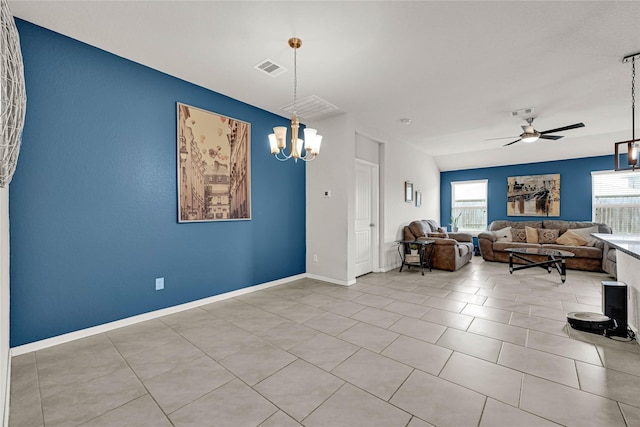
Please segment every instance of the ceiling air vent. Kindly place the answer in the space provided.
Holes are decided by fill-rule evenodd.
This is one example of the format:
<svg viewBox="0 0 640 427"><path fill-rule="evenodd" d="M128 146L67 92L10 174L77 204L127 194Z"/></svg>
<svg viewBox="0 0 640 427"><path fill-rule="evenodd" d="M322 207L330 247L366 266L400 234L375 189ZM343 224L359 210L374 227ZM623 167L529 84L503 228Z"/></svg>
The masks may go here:
<svg viewBox="0 0 640 427"><path fill-rule="evenodd" d="M283 73L287 71L287 69L279 65L268 59L265 59L255 66L254 68L267 74L272 77L276 77Z"/></svg>
<svg viewBox="0 0 640 427"><path fill-rule="evenodd" d="M317 117L329 115L329 114L339 110L338 107L314 95L313 95L300 99L298 99L296 103L297 111L297 115L306 119ZM293 114L293 103L280 108L284 111L290 114Z"/></svg>

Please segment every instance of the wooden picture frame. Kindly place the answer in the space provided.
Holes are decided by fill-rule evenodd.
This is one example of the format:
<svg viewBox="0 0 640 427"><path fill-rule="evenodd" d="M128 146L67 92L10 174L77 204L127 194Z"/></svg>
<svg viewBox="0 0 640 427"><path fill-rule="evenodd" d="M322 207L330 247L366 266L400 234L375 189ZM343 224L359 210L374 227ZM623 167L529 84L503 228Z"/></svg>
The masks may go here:
<svg viewBox="0 0 640 427"><path fill-rule="evenodd" d="M408 203L412 203L413 201L413 183L408 181L405 181L404 186L405 202Z"/></svg>
<svg viewBox="0 0 640 427"><path fill-rule="evenodd" d="M250 123L177 102L177 172L178 194L178 223L238 220L251 220L250 144Z"/></svg>

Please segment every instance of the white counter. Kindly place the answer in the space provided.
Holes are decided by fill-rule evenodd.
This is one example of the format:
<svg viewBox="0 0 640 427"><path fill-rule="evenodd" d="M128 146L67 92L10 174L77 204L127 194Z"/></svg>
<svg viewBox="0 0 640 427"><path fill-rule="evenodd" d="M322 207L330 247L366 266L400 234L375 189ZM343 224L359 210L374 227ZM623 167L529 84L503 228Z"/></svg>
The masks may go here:
<svg viewBox="0 0 640 427"><path fill-rule="evenodd" d="M593 236L607 243L616 249L616 260L617 280L626 284L628 288L627 298L628 310L628 322L630 327L638 334L640 323L639 319L640 307L640 234L604 234L598 233Z"/></svg>

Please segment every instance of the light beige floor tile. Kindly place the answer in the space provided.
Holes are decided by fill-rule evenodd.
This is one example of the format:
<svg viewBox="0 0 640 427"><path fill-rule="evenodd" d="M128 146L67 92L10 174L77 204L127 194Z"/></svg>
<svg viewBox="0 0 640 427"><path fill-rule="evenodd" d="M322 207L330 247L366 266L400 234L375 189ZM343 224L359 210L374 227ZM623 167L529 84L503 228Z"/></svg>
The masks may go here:
<svg viewBox="0 0 640 427"><path fill-rule="evenodd" d="M638 353L638 344L633 342L629 343L623 343L616 348L601 345L596 346L603 364L607 368L628 373L636 376L640 376L640 353ZM634 352L626 350L636 350Z"/></svg>
<svg viewBox="0 0 640 427"><path fill-rule="evenodd" d="M222 427L257 426L279 410L267 400L252 389L238 380L234 380L175 412L168 416L176 427L200 427L210 425L215 419L215 425ZM212 414L216 415L212 421Z"/></svg>
<svg viewBox="0 0 640 427"><path fill-rule="evenodd" d="M525 315L518 313L513 313L509 324L524 328L566 337L568 334L566 330L566 322L547 319L535 316Z"/></svg>
<svg viewBox="0 0 640 427"><path fill-rule="evenodd" d="M497 299L501 299L515 302L516 298L518 294L514 292L503 291L492 289L481 288L476 294L479 295L485 296Z"/></svg>
<svg viewBox="0 0 640 427"><path fill-rule="evenodd" d="M436 343L437 345L457 351L495 363L498 359L502 343L498 340L471 333L449 328L440 338Z"/></svg>
<svg viewBox="0 0 640 427"><path fill-rule="evenodd" d="M258 426L259 427L301 427L302 425L297 422L292 418L283 412L282 411L278 411Z"/></svg>
<svg viewBox="0 0 640 427"><path fill-rule="evenodd" d="M403 317L398 314L383 310L371 307L368 307L351 316L351 318L357 320L382 328L387 328Z"/></svg>
<svg viewBox="0 0 640 427"><path fill-rule="evenodd" d="M393 299L400 301L420 304L424 302L429 296L422 294L414 292L402 291L398 291L388 296Z"/></svg>
<svg viewBox="0 0 640 427"><path fill-rule="evenodd" d="M458 284L449 284L444 287L444 289L448 289L459 293L464 293L472 295L476 294L479 289L479 287L475 287L466 285Z"/></svg>
<svg viewBox="0 0 640 427"><path fill-rule="evenodd" d="M540 377L576 388L579 388L578 380L575 365L573 360L544 352L507 343L504 344L498 360L498 364L526 373Z"/></svg>
<svg viewBox="0 0 640 427"><path fill-rule="evenodd" d="M296 357L289 353L282 350L277 347L267 343L261 345L248 347L218 362L249 385L252 386L294 361Z"/></svg>
<svg viewBox="0 0 640 427"><path fill-rule="evenodd" d="M545 307L537 306L533 305L535 306L531 306L530 315L540 317L547 319L560 321L565 323L567 320L567 315L568 311L564 310L558 310Z"/></svg>
<svg viewBox="0 0 640 427"><path fill-rule="evenodd" d="M303 323L307 326L330 335L337 335L357 323L355 320L332 313L326 312Z"/></svg>
<svg viewBox="0 0 640 427"><path fill-rule="evenodd" d="M637 407L640 407L640 377L617 371L584 363L580 361L576 362L581 389L588 392Z"/></svg>
<svg viewBox="0 0 640 427"><path fill-rule="evenodd" d="M391 399L390 402L408 412L417 416L423 420L438 426L477 426L485 403L485 396L434 376L418 371L414 371Z"/></svg>
<svg viewBox="0 0 640 427"><path fill-rule="evenodd" d="M386 297L370 294L365 294L353 300L353 302L377 308L382 308L388 305L394 301L393 299Z"/></svg>
<svg viewBox="0 0 640 427"><path fill-rule="evenodd" d="M519 295L516 299L516 303L521 303L540 306L559 310L563 309L562 303L556 299L552 299L533 295Z"/></svg>
<svg viewBox="0 0 640 427"><path fill-rule="evenodd" d="M400 336L384 350L381 354L392 359L434 375L438 375L448 359L451 355L453 351L436 345L405 336Z"/></svg>
<svg viewBox="0 0 640 427"><path fill-rule="evenodd" d="M227 324L216 329L205 326L191 327L180 332L180 334L195 346L216 360L220 360L233 354L247 347L261 344L262 340L256 336L232 324Z"/></svg>
<svg viewBox="0 0 640 427"><path fill-rule="evenodd" d="M473 317L449 311L446 311L432 308L422 319L430 322L462 330L467 330L473 319Z"/></svg>
<svg viewBox="0 0 640 427"><path fill-rule="evenodd" d="M493 298L486 298L485 304L477 304L480 305L484 305L485 307L489 307L512 312L518 312L524 314L529 314L531 305L529 304Z"/></svg>
<svg viewBox="0 0 640 427"><path fill-rule="evenodd" d="M251 333L255 334L272 328L286 321L283 317L263 310L256 310L255 312L241 317L230 319L230 322L239 327Z"/></svg>
<svg viewBox="0 0 640 427"><path fill-rule="evenodd" d="M361 289L364 293L387 297L396 292L396 290L382 285L371 284L369 285L363 289Z"/></svg>
<svg viewBox="0 0 640 427"><path fill-rule="evenodd" d="M172 425L163 412L148 394L134 400L107 413L82 424L81 427L110 427L114 426L123 427L171 427Z"/></svg>
<svg viewBox="0 0 640 427"><path fill-rule="evenodd" d="M476 318L473 321L467 331L470 332L481 335L524 346L527 339L527 331L526 329L484 319Z"/></svg>
<svg viewBox="0 0 640 427"><path fill-rule="evenodd" d="M44 426L42 407L38 382L38 375L36 366L35 353L29 353L22 355L11 358L10 408L9 415L9 427L39 427Z"/></svg>
<svg viewBox="0 0 640 427"><path fill-rule="evenodd" d="M527 347L570 358L583 361L592 364L600 366L602 365L596 348L593 344L587 343L573 339L531 330L528 337Z"/></svg>
<svg viewBox="0 0 640 427"><path fill-rule="evenodd" d="M462 310L462 314L463 314L479 318L482 318L503 323L508 323L511 316L511 312L505 310L484 306L469 304Z"/></svg>
<svg viewBox="0 0 640 427"><path fill-rule="evenodd" d="M413 292L425 295L431 297L440 298L444 298L449 295L452 291L446 289L438 288L440 287L435 287L433 283L430 283L429 286L420 286L413 290ZM444 284L441 285L444 286Z"/></svg>
<svg viewBox="0 0 640 427"><path fill-rule="evenodd" d="M308 417L302 423L307 427L352 427L356 426L379 427L406 427L411 415L384 401L349 384L345 384L342 388L335 393Z"/></svg>
<svg viewBox="0 0 640 427"><path fill-rule="evenodd" d="M416 417L413 417L407 426L408 427L434 427L433 425L422 420Z"/></svg>
<svg viewBox="0 0 640 427"><path fill-rule="evenodd" d="M50 427L77 425L101 415L145 394L146 390L128 367L113 372L107 375L96 378L84 383L78 383L59 388L57 393L47 397L43 396L42 401L45 426Z"/></svg>
<svg viewBox="0 0 640 427"><path fill-rule="evenodd" d="M346 381L384 400L388 400L409 375L413 369L406 365L367 350L361 349L334 369L331 372Z"/></svg>
<svg viewBox="0 0 640 427"><path fill-rule="evenodd" d="M228 371L207 356L204 356L193 361L182 364L168 372L156 376L144 382L145 386L154 399L166 413L170 413L199 398L219 387L235 379Z"/></svg>
<svg viewBox="0 0 640 427"><path fill-rule="evenodd" d="M385 329L363 323L360 322L337 336L339 338L375 352L380 352L398 337L398 334Z"/></svg>
<svg viewBox="0 0 640 427"><path fill-rule="evenodd" d="M446 299L479 305L483 305L487 299L487 297L483 296L466 293L462 292L452 291L446 297Z"/></svg>
<svg viewBox="0 0 640 427"><path fill-rule="evenodd" d="M423 305L434 308L459 313L464 309L467 304L463 302L450 300L447 299L430 296L427 300L422 303Z"/></svg>
<svg viewBox="0 0 640 427"><path fill-rule="evenodd" d="M259 383L254 389L298 421L302 420L344 384L342 380L328 373L321 369L302 360L298 360Z"/></svg>
<svg viewBox="0 0 640 427"><path fill-rule="evenodd" d="M620 403L619 405L622 411L624 418L627 422L627 426L631 427L632 426L640 426L640 408L630 406L623 403Z"/></svg>
<svg viewBox="0 0 640 427"><path fill-rule="evenodd" d="M384 310L403 315L416 318L420 318L426 314L432 308L417 304L400 301L394 301L394 302L384 307Z"/></svg>
<svg viewBox="0 0 640 427"><path fill-rule="evenodd" d="M432 343L436 342L445 331L446 327L429 322L408 317L404 317L389 328L389 330L408 336Z"/></svg>
<svg viewBox="0 0 640 427"><path fill-rule="evenodd" d="M330 371L341 363L346 359L357 351L359 347L350 343L322 333L290 349L289 352L325 370Z"/></svg>
<svg viewBox="0 0 640 427"><path fill-rule="evenodd" d="M174 341L180 337L175 331L158 319L154 319L124 328L114 330L107 333L107 335L121 354L125 357L139 351L151 349Z"/></svg>
<svg viewBox="0 0 640 427"><path fill-rule="evenodd" d="M470 356L459 353L455 351L444 367L439 377L514 406L518 406L521 385L523 376L521 372L507 368Z"/></svg>
<svg viewBox="0 0 640 427"><path fill-rule="evenodd" d="M617 403L611 400L540 378L525 375L522 392L520 408L526 411L563 425L574 427L593 426L624 427L625 423Z"/></svg>
<svg viewBox="0 0 640 427"><path fill-rule="evenodd" d="M367 306L351 302L349 301L340 300L327 304L321 307L321 309L340 315L347 317L349 317L362 310L366 308Z"/></svg>
<svg viewBox="0 0 640 427"><path fill-rule="evenodd" d="M315 293L313 293L296 299L296 302L303 304L308 305L319 308L327 304L338 301L333 297L326 295Z"/></svg>
<svg viewBox="0 0 640 427"><path fill-rule="evenodd" d="M590 305L570 302L566 301L561 302L562 307L561 308L568 312L585 312L602 313L601 305Z"/></svg>
<svg viewBox="0 0 640 427"><path fill-rule="evenodd" d="M497 401L493 399L489 398L486 404L479 427L504 427L508 426L521 427L557 427L559 425L509 405Z"/></svg>
<svg viewBox="0 0 640 427"><path fill-rule="evenodd" d="M281 348L286 350L311 338L319 333L318 331L309 327L290 321L286 321L270 329L257 333L261 338L266 341Z"/></svg>
<svg viewBox="0 0 640 427"><path fill-rule="evenodd" d="M127 357L127 362L131 368L142 381L147 380L155 376L171 370L182 364L189 362L204 356L204 353L184 339L181 338L173 342L157 347L135 353Z"/></svg>
<svg viewBox="0 0 640 427"><path fill-rule="evenodd" d="M325 311L317 308L302 304L296 303L295 304L282 309L277 311L276 315L277 314L285 319L300 323L307 321L321 315L325 313Z"/></svg>

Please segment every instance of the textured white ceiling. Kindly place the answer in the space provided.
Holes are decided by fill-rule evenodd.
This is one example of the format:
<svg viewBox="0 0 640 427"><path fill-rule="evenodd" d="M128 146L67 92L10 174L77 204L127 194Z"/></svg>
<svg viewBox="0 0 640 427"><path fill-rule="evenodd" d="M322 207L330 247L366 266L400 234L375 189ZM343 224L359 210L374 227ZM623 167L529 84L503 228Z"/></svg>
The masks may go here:
<svg viewBox="0 0 640 427"><path fill-rule="evenodd" d="M294 34L304 42L298 54L298 97L317 95L355 118L360 131L385 143L407 142L434 156L442 170L539 161L613 153L613 142L631 138L631 66L621 62L622 57L640 51L640 1L557 1L471 2L333 1L258 2L240 1L192 2L188 1L9 1L13 15L164 72L286 117L280 108L292 102L293 52L286 42ZM533 106L537 116L534 126L540 131L584 121L586 127L565 132L563 139L503 147L509 140L484 141L488 138L519 135L524 122L510 117L510 111ZM252 67L267 58L290 70L273 79ZM400 118L413 119L410 126L401 125Z"/></svg>

